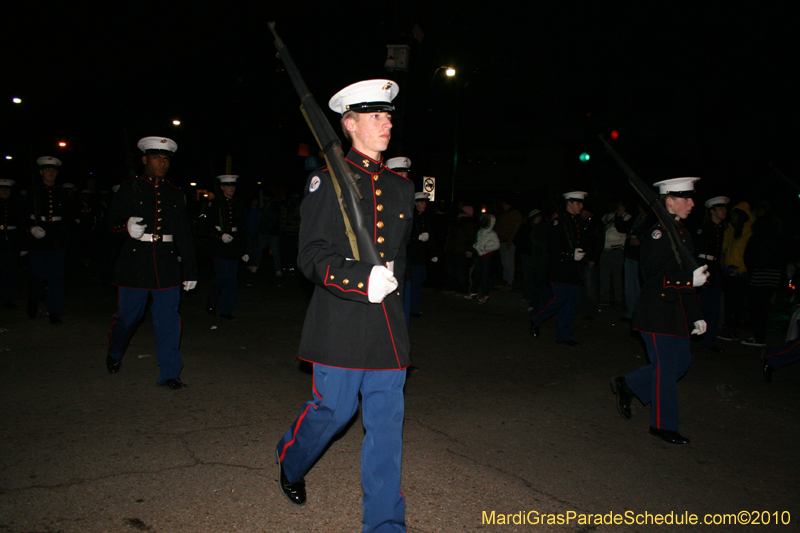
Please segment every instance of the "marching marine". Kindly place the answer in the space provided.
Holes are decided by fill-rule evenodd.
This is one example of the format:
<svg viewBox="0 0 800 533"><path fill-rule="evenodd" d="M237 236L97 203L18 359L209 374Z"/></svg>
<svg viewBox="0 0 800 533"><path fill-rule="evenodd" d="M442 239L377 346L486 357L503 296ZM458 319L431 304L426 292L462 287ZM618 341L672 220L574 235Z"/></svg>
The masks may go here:
<svg viewBox="0 0 800 533"><path fill-rule="evenodd" d="M46 300L50 324L58 325L62 323L61 317L64 313L64 266L69 240L69 225L73 219L72 212L72 203L67 189L55 185L62 162L57 158L47 156L36 159L42 179L27 195L27 225L28 237L26 245L29 254L30 284L27 311L30 318L35 318L38 311L38 302Z"/></svg>
<svg viewBox="0 0 800 533"><path fill-rule="evenodd" d="M687 371L691 363L690 335L703 335L707 327L699 306L696 289L704 285L708 279L707 266L703 265L692 271L685 268L679 261L667 229L658 222L641 243L640 267L644 283L634 310L632 327L640 333L646 346L650 363L622 377L612 378L611 387L617 398L617 409L624 419L631 419L630 402L635 395L644 405L651 404L650 434L672 444L688 444L690 440L679 433L677 382ZM689 215L693 206L694 183L701 178L676 178L654 183L660 193L660 202L674 219L665 222L674 224L679 238L693 256L692 236L682 223Z"/></svg>
<svg viewBox="0 0 800 533"><path fill-rule="evenodd" d="M11 309L16 308L11 300L16 276L18 261L22 247L21 236L21 223L22 215L16 198L12 198L12 191L15 181L8 179L0 179L0 308Z"/></svg>
<svg viewBox="0 0 800 533"><path fill-rule="evenodd" d="M181 324L178 312L181 283L187 292L196 286L197 272L196 260L183 191L166 180L172 156L177 149L177 144L170 139L159 137L144 137L137 145L143 152L144 173L133 180L122 184L115 194L110 208L109 221L113 233L124 240L114 268L112 283L118 287L118 309L113 318L106 361L109 374L120 371L121 361L130 340L144 314L148 299L152 299L151 309L160 372L157 383L174 391L187 387L180 379L183 363L179 348Z"/></svg>
<svg viewBox="0 0 800 533"><path fill-rule="evenodd" d="M409 359L409 339L403 313L403 297L396 278L404 275L406 264L406 246L413 222L414 190L412 182L386 168L381 158L391 138L392 101L399 91L396 83L386 80L366 80L344 88L329 101L330 108L342 115L341 126L352 145L345 162L360 179L363 213L368 231L384 264L376 265L356 259L348 237L336 186L328 172L315 172L309 177L302 205L298 264L304 275L316 285L305 321L298 358L313 363L313 399L307 402L276 448L280 472L280 490L295 505L306 503L305 475L327 447L330 440L346 426L358 408L360 395L365 436L361 457L364 532L405 532L405 501L400 491L404 405L403 390Z"/></svg>
<svg viewBox="0 0 800 533"><path fill-rule="evenodd" d="M217 196L208 209L206 219L211 227L209 231L209 242L214 263L214 277L212 290L207 305L207 311L210 316L215 316L218 299L220 306L220 318L233 320L232 310L236 300L239 261L248 262L247 246L244 230L244 207L234 196L238 175L222 175L217 177L220 182L221 195Z"/></svg>

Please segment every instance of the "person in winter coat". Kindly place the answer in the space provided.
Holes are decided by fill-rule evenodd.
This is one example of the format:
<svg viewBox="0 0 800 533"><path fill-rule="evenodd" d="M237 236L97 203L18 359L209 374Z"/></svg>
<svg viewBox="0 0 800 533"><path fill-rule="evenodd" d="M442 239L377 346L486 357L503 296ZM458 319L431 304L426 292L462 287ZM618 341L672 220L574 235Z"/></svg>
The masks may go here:
<svg viewBox="0 0 800 533"><path fill-rule="evenodd" d="M480 228L477 233L476 243L473 246L476 252L476 261L472 276L472 282L470 294L464 297L468 299L478 298L479 288L482 292L482 296L478 299L479 303L486 303L489 298L489 294L491 286L490 273L490 263L491 257L500 247L500 242L497 234L494 230L495 220L495 216L488 214L484 214L481 218Z"/></svg>

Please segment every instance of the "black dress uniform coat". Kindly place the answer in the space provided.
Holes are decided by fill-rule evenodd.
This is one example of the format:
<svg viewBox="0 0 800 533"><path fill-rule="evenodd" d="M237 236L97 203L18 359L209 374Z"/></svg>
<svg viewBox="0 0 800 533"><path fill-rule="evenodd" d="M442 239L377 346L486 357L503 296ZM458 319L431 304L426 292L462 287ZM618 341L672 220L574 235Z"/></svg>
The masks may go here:
<svg viewBox="0 0 800 533"><path fill-rule="evenodd" d="M693 285L693 272L684 270L676 258L668 235L659 222L645 236L641 243L640 269L644 282L642 289L635 305L632 326L637 331L681 337L689 337L696 321L703 319L697 295ZM689 251L693 253L692 237L682 223L676 222L679 236Z"/></svg>
<svg viewBox="0 0 800 533"><path fill-rule="evenodd" d="M574 260L575 248L582 248L587 252L582 228L583 220L579 215L574 215L565 212L551 222L547 235L547 248L548 256L547 277L549 281L571 285L580 285L581 280L580 269L580 262Z"/></svg>
<svg viewBox="0 0 800 533"><path fill-rule="evenodd" d="M212 256L216 258L232 261L238 261L247 251L246 235L244 229L244 205L236 199L229 199L220 194L211 204L206 213L206 220L208 225L209 245ZM234 238L228 244L222 241L222 234L228 234Z"/></svg>
<svg viewBox="0 0 800 533"><path fill-rule="evenodd" d="M74 204L70 198L68 190L58 186L47 186L39 182L26 196L26 227L28 231L27 250L46 251L64 250L68 247L70 238L70 231L74 223ZM45 237L38 239L30 234L29 230L36 225L45 230Z"/></svg>
<svg viewBox="0 0 800 533"><path fill-rule="evenodd" d="M394 262L392 270L400 283L398 289L387 296L381 304L370 304L368 298L369 275L374 264L353 260L353 254L332 180L327 172L315 172L309 177L301 210L298 263L302 273L316 285L307 313L298 356L307 361L340 368L374 370L406 368L409 364L409 340L403 311L402 280L406 265L406 244L412 227L414 204L414 187L410 181L386 168L381 161L375 161L352 149L345 158L360 179L361 192L364 198L361 203L366 223L384 262Z"/></svg>
<svg viewBox="0 0 800 533"><path fill-rule="evenodd" d="M700 265L708 265L708 271L710 275L708 282L708 286L719 286L720 282L720 264L725 226L722 224L716 224L709 218L697 231L694 242Z"/></svg>
<svg viewBox="0 0 800 533"><path fill-rule="evenodd" d="M0 253L13 253L18 255L19 251L23 249L21 236L23 231L22 222L22 213L17 198L13 196L5 200L0 199Z"/></svg>
<svg viewBox="0 0 800 533"><path fill-rule="evenodd" d="M112 283L122 287L153 290L171 288L181 284L181 264L184 268L184 280L197 280L197 270L195 252L186 211L185 197L181 189L164 180L158 180L145 174L129 182L123 183L115 194L110 208L109 219L113 233L124 239L112 276ZM143 217L142 224L146 224L145 233L154 235L152 242L132 239L127 230L127 222L130 217ZM164 242L164 235L172 235L172 242Z"/></svg>

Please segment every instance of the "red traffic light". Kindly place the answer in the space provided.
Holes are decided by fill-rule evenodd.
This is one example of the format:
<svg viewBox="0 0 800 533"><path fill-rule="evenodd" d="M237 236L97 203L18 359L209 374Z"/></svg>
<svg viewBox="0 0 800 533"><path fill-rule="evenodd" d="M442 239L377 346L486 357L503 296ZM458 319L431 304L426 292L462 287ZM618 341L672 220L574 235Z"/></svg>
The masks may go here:
<svg viewBox="0 0 800 533"><path fill-rule="evenodd" d="M619 136L617 130L612 130L610 135L612 140L616 140Z"/></svg>

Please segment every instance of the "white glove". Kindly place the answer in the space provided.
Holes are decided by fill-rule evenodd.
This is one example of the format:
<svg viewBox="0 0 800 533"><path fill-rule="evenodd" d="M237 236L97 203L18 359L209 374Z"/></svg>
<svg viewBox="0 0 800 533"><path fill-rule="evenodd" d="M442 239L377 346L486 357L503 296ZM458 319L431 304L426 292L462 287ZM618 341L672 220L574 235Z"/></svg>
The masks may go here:
<svg viewBox="0 0 800 533"><path fill-rule="evenodd" d="M700 335L704 334L707 330L707 325L705 321L706 320L699 320L694 322L695 329L690 333L693 335Z"/></svg>
<svg viewBox="0 0 800 533"><path fill-rule="evenodd" d="M435 263L438 262L438 257L434 257L430 260Z"/></svg>
<svg viewBox="0 0 800 533"><path fill-rule="evenodd" d="M422 242L427 242L429 239L429 234L428 232L424 232L419 235L418 240Z"/></svg>
<svg viewBox="0 0 800 533"><path fill-rule="evenodd" d="M28 251L21 251L20 253L20 257L23 257L28 254Z"/></svg>
<svg viewBox="0 0 800 533"><path fill-rule="evenodd" d="M242 256L241 259L244 262L248 262L249 260L249 256L250 255L246 254Z"/></svg>
<svg viewBox="0 0 800 533"><path fill-rule="evenodd" d="M709 265L703 265L695 270L693 273L693 287L700 287L706 283L710 274L707 271Z"/></svg>
<svg viewBox="0 0 800 533"><path fill-rule="evenodd" d="M138 224L144 219L141 217L130 217L127 222L127 229L129 234L132 238L137 240L141 239L142 235L144 234L144 230L147 225L145 224Z"/></svg>
<svg viewBox="0 0 800 533"><path fill-rule="evenodd" d="M38 226L35 226L31 228L31 233L35 238L39 239L43 238L46 234L46 232L43 228Z"/></svg>
<svg viewBox="0 0 800 533"><path fill-rule="evenodd" d="M185 291L189 291L195 288L197 283L197 281L184 281L183 283L184 289Z"/></svg>
<svg viewBox="0 0 800 533"><path fill-rule="evenodd" d="M233 239L233 238L230 234L224 233L221 237L222 242L226 244L231 242Z"/></svg>
<svg viewBox="0 0 800 533"><path fill-rule="evenodd" d="M582 248L576 248L574 254L574 260L577 261L581 261L585 256L586 255Z"/></svg>
<svg viewBox="0 0 800 533"><path fill-rule="evenodd" d="M398 283L391 271L387 268L381 265L375 265L372 269L369 277L368 290L368 298L371 303L381 303L387 295L397 289Z"/></svg>

